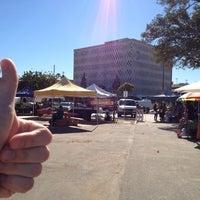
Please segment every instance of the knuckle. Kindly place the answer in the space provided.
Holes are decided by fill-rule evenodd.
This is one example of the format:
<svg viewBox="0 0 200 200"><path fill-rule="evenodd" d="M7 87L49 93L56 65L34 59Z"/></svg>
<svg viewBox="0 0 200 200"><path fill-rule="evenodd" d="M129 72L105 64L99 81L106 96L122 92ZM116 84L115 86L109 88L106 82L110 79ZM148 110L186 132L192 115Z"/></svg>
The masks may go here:
<svg viewBox="0 0 200 200"><path fill-rule="evenodd" d="M42 166L39 162L38 164L36 164L32 167L31 174L32 177L36 177L40 175L42 171Z"/></svg>
<svg viewBox="0 0 200 200"><path fill-rule="evenodd" d="M19 187L18 192L23 193L24 193L32 189L34 185L34 179L32 178L26 178L26 180L25 181L21 183L21 186L19 183Z"/></svg>

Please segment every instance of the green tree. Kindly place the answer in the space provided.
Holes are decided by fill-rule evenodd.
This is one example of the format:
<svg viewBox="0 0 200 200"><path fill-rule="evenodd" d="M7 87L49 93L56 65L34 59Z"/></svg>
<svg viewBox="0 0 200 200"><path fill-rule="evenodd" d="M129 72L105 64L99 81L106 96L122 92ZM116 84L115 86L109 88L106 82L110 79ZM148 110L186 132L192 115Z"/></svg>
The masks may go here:
<svg viewBox="0 0 200 200"><path fill-rule="evenodd" d="M85 72L84 73L81 80L80 86L86 88L87 86L87 81L86 77Z"/></svg>
<svg viewBox="0 0 200 200"><path fill-rule="evenodd" d="M117 92L118 87L119 89L120 84L120 80L118 76L116 74L116 76L113 82L112 87L114 92Z"/></svg>
<svg viewBox="0 0 200 200"><path fill-rule="evenodd" d="M121 85L120 86L118 89L118 92L122 93L124 91L132 92L134 88L134 85L130 83L126 82Z"/></svg>
<svg viewBox="0 0 200 200"><path fill-rule="evenodd" d="M44 73L36 71L35 72L31 71L26 71L20 78L19 76L19 81L18 90L20 90L24 88L24 87L28 87L32 89L32 90L36 90L45 88L52 85L58 81L62 76L58 73L59 74L54 75L50 73Z"/></svg>
<svg viewBox="0 0 200 200"><path fill-rule="evenodd" d="M158 4L164 7L164 15L159 14L152 20L150 24L147 24L146 29L141 35L144 40L149 43L154 44L154 56L157 62L162 63L169 64L173 64L178 67L185 68L190 68L194 69L200 67L200 11L200 0L158 0Z"/></svg>

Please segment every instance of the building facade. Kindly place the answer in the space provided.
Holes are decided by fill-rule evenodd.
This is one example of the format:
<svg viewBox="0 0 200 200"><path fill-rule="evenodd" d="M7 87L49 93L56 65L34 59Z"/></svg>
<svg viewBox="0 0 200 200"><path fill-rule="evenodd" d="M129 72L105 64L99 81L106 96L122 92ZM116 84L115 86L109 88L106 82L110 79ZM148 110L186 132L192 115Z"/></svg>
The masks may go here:
<svg viewBox="0 0 200 200"><path fill-rule="evenodd" d="M132 83L134 85L134 89L131 95L136 95L140 97L144 97L144 96L160 94L170 89L172 81L172 68L167 68L160 64L158 64L153 60L152 53L152 46L141 41L133 39L126 38L123 39L107 42L101 45L93 46L74 50L74 82L80 85L84 77L88 86L94 83L102 87L111 92L114 90L113 85L116 80L122 84L126 82Z"/></svg>

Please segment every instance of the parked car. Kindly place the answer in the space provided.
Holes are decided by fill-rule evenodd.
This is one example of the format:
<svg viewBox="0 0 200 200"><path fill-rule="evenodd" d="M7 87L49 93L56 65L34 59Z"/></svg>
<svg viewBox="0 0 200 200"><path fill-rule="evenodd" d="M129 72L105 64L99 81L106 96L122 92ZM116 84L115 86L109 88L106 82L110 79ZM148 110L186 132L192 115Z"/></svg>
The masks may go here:
<svg viewBox="0 0 200 200"><path fill-rule="evenodd" d="M63 109L67 109L68 111L72 109L73 105L73 102L67 101L62 101L64 102L60 102L60 106L64 107L63 108Z"/></svg>
<svg viewBox="0 0 200 200"><path fill-rule="evenodd" d="M49 107L45 108L41 108L37 109L36 114L36 115L40 116L44 115L48 115L52 114L53 110L54 112L53 108Z"/></svg>
<svg viewBox="0 0 200 200"><path fill-rule="evenodd" d="M123 115L132 115L130 116L135 118L136 116L136 110L137 108L136 101L132 99L120 99L118 102L117 110L118 116L119 117Z"/></svg>
<svg viewBox="0 0 200 200"><path fill-rule="evenodd" d="M25 113L28 114L33 113L34 107L34 101L32 97L15 97L15 109L17 114Z"/></svg>

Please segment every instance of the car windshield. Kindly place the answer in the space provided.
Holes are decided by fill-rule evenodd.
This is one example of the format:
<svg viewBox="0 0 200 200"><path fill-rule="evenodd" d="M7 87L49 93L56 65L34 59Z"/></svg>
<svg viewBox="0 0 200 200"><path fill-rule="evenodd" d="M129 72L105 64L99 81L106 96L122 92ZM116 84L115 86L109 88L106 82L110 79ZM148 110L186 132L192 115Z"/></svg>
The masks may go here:
<svg viewBox="0 0 200 200"><path fill-rule="evenodd" d="M72 104L69 102L61 102L60 105L64 106L68 106Z"/></svg>
<svg viewBox="0 0 200 200"><path fill-rule="evenodd" d="M120 105L122 105L135 106L136 105L135 101L127 100L123 100L125 101L120 101Z"/></svg>
<svg viewBox="0 0 200 200"><path fill-rule="evenodd" d="M135 106L137 104L133 101L126 101L126 103L125 101L126 105Z"/></svg>
<svg viewBox="0 0 200 200"><path fill-rule="evenodd" d="M72 106L74 104L71 102L61 102L60 105L64 107L66 106L67 107Z"/></svg>

